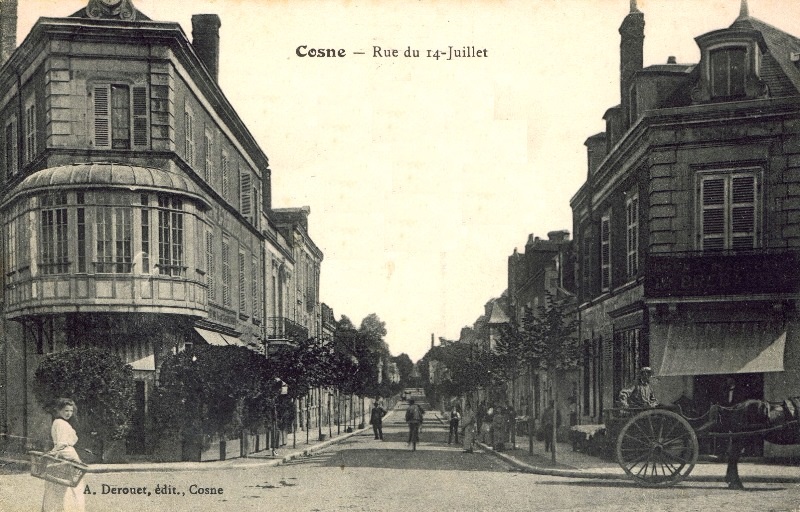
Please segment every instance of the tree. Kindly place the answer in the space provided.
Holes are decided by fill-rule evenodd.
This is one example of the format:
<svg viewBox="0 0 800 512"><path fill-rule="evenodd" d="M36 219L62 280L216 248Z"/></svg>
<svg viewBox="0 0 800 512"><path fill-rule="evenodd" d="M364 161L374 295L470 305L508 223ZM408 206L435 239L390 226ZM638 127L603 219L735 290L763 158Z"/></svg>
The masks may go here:
<svg viewBox="0 0 800 512"><path fill-rule="evenodd" d="M37 368L34 377L34 395L41 406L50 411L58 398L70 398L75 401L89 431L97 433L101 443L106 441L123 439L130 428L130 419L134 409L134 387L133 370L116 355L110 352L95 348L77 348L46 355Z"/></svg>
<svg viewBox="0 0 800 512"><path fill-rule="evenodd" d="M524 319L524 325L523 336L529 361L538 365L539 369L547 371L551 383L556 381L558 371L574 368L577 364L580 349L577 336L577 319L574 313L575 308L574 297L570 296L559 299L555 298L551 293L547 292L544 304L539 306L537 315L528 314ZM553 438L555 439L557 424L557 406L558 402L557 387L553 387L553 400L556 405L553 410ZM555 443L553 443L552 454L552 461L556 462L556 454Z"/></svg>
<svg viewBox="0 0 800 512"><path fill-rule="evenodd" d="M280 381L276 379L275 370L262 355L241 346L197 346L191 350L180 352L170 357L161 365L160 384L155 393L152 406L155 432L159 435L174 433L207 449L214 435L224 439L241 433L243 429L260 427L269 421L273 403L280 391Z"/></svg>
<svg viewBox="0 0 800 512"><path fill-rule="evenodd" d="M400 384L401 388L408 387L413 387L411 386L414 370L414 364L408 355L402 352L400 355L392 357L392 361L396 364L400 378Z"/></svg>

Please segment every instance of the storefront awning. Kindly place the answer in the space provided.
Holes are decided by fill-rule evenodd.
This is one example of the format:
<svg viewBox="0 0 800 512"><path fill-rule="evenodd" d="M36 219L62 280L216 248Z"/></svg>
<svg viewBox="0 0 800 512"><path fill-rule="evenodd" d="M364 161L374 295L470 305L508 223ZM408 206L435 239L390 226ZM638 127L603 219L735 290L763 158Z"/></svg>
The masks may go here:
<svg viewBox="0 0 800 512"><path fill-rule="evenodd" d="M787 334L786 330L774 324L759 322L725 322L723 323L699 323L670 325L667 331L667 342L658 376L699 375L745 373L779 372L784 370L783 360Z"/></svg>
<svg viewBox="0 0 800 512"><path fill-rule="evenodd" d="M155 359L153 354L149 355L129 363L134 370L155 371Z"/></svg>
<svg viewBox="0 0 800 512"><path fill-rule="evenodd" d="M242 345L241 341L236 337L229 335L224 335L218 332L208 330L195 327L195 331L208 343L212 345L222 346L233 345Z"/></svg>

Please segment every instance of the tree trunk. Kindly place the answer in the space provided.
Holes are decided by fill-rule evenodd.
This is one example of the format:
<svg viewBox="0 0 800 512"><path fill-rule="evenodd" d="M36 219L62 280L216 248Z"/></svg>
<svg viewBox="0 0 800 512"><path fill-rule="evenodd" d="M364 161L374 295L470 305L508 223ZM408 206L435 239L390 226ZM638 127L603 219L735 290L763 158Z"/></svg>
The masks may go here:
<svg viewBox="0 0 800 512"><path fill-rule="evenodd" d="M558 426L557 422L558 414L558 396L556 382L555 378L556 374L556 370L550 370L551 378L550 382L552 393L553 408L552 415L552 433L551 456L554 465L556 462L557 432Z"/></svg>
<svg viewBox="0 0 800 512"><path fill-rule="evenodd" d="M528 426L529 448L529 454L533 456L534 434L534 428L535 424L534 419L534 409L535 411L533 400L534 400L533 391L534 386L533 377L534 373L532 363L528 367L529 372L528 401L528 411L525 412L528 416Z"/></svg>

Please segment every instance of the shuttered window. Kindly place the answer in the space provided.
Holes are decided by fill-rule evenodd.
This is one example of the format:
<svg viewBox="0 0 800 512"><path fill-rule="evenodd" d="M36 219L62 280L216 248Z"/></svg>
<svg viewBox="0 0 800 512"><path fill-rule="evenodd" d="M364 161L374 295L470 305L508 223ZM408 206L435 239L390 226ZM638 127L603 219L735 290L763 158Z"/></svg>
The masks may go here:
<svg viewBox="0 0 800 512"><path fill-rule="evenodd" d="M132 98L133 106L133 146L137 148L146 148L148 145L149 135L148 131L149 125L147 89L142 86L134 86Z"/></svg>
<svg viewBox="0 0 800 512"><path fill-rule="evenodd" d="M204 133L204 178L207 183L210 183L213 175L213 137L210 131L207 128Z"/></svg>
<svg viewBox="0 0 800 512"><path fill-rule="evenodd" d="M758 246L758 205L757 201L758 185L755 172L703 176L701 180L699 189L701 209L699 237L701 241L701 248L705 251L736 250L751 249Z"/></svg>
<svg viewBox="0 0 800 512"><path fill-rule="evenodd" d="M15 124L12 120L7 123L5 127L4 139L5 143L4 158L6 176L7 180L17 172L17 153L16 151L17 145Z"/></svg>
<svg viewBox="0 0 800 512"><path fill-rule="evenodd" d="M94 132L93 140L95 148L132 149L147 149L149 139L149 121L147 88L143 86L130 86L122 84L97 84L93 89L94 120L93 124Z"/></svg>
<svg viewBox="0 0 800 512"><path fill-rule="evenodd" d="M213 232L207 231L205 235L206 240L206 280L208 288L208 298L209 302L216 302L215 288L214 284L215 272L215 262L213 242Z"/></svg>
<svg viewBox="0 0 800 512"><path fill-rule="evenodd" d="M627 238L626 242L627 246L627 276L632 277L637 275L639 268L639 244L638 213L638 195L634 195L626 200L626 210Z"/></svg>
<svg viewBox="0 0 800 512"><path fill-rule="evenodd" d="M246 291L245 254L241 250L238 254L238 281L239 303L239 313L246 316L247 295Z"/></svg>
<svg viewBox="0 0 800 512"><path fill-rule="evenodd" d="M36 155L37 147L37 132L36 109L35 99L31 97L26 104L25 109L25 122L24 126L25 130L25 159L26 163L31 162Z"/></svg>
<svg viewBox="0 0 800 512"><path fill-rule="evenodd" d="M227 197L228 190L229 172L229 159L228 154L224 151L222 151L221 156L221 180L222 184L221 189L221 193L223 197Z"/></svg>
<svg viewBox="0 0 800 512"><path fill-rule="evenodd" d="M611 221L610 214L605 214L601 220L601 252L600 256L601 264L601 287L602 291L606 291L610 290L611 276Z"/></svg>
<svg viewBox="0 0 800 512"><path fill-rule="evenodd" d="M252 199L251 192L252 182L250 172L244 172L240 174L240 211L243 216L251 221L252 213Z"/></svg>
<svg viewBox="0 0 800 512"><path fill-rule="evenodd" d="M184 110L184 155L186 162L190 165L194 166L194 115L187 103Z"/></svg>
<svg viewBox="0 0 800 512"><path fill-rule="evenodd" d="M231 307L231 295L230 290L231 280L230 257L229 239L225 237L222 241L222 249L221 253L222 261L222 301L224 307Z"/></svg>

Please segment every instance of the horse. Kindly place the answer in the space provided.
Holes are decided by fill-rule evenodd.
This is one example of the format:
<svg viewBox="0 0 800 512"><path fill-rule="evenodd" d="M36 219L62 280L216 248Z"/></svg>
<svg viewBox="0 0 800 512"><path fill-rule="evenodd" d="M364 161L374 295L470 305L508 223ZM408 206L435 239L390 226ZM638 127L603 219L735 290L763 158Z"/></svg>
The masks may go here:
<svg viewBox="0 0 800 512"><path fill-rule="evenodd" d="M765 441L780 445L791 445L800 444L800 397L792 397L780 402L771 402L753 399L745 400L728 408L714 404L709 411L707 422L695 430L698 435L708 434L717 437L729 437L731 441L727 456L728 462L725 480L730 489L744 489L738 471L738 463L745 447L755 441Z"/></svg>

